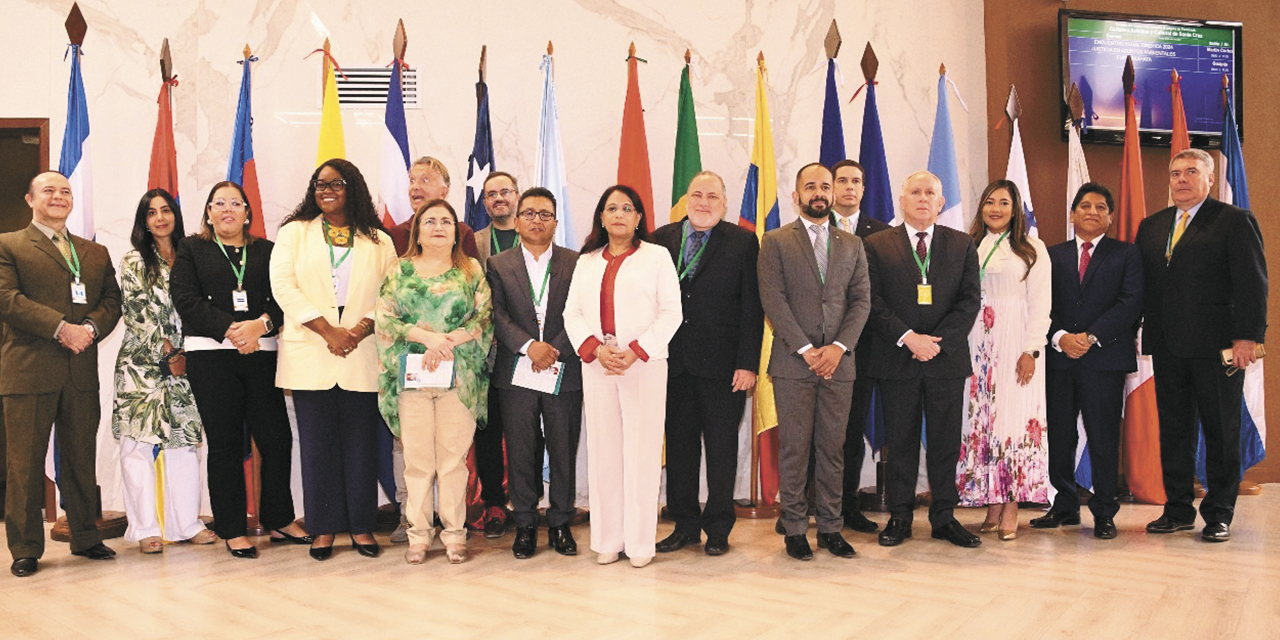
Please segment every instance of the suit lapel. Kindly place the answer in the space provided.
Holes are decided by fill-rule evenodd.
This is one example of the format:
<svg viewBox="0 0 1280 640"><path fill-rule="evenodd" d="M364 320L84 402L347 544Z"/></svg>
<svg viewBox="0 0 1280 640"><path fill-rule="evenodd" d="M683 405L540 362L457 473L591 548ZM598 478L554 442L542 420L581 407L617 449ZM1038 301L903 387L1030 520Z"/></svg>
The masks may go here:
<svg viewBox="0 0 1280 640"><path fill-rule="evenodd" d="M937 262L935 258L942 259L946 256L949 246L946 235L939 232L940 230L939 225L935 222L929 249L929 262L927 271L931 284L934 280L933 276L935 269L934 267ZM914 260L909 254L907 259L911 259L914 265Z"/></svg>
<svg viewBox="0 0 1280 640"><path fill-rule="evenodd" d="M821 285L822 281L818 268L812 242L808 232L807 227L802 219L798 219L793 223L793 235L796 241L799 245L799 249L812 271L813 276Z"/></svg>
<svg viewBox="0 0 1280 640"><path fill-rule="evenodd" d="M49 256L57 265L60 269L68 269L67 264L61 253L50 238L32 224L28 226L27 231L28 237L37 248Z"/></svg>
<svg viewBox="0 0 1280 640"><path fill-rule="evenodd" d="M1081 291L1085 288L1100 268L1101 264L1110 256L1113 250L1113 241L1106 236L1100 236L1097 246L1093 248L1093 253L1090 258L1090 262L1086 270L1084 278L1080 283ZM1077 248L1077 274L1078 272L1078 265L1079 251Z"/></svg>
<svg viewBox="0 0 1280 640"><path fill-rule="evenodd" d="M691 283L696 280L706 271L705 267L721 245L725 242L724 237L727 234L719 228L723 225L729 224L722 221L712 228L712 234L707 238L705 248L699 259L698 264L694 272L687 280Z"/></svg>
<svg viewBox="0 0 1280 640"><path fill-rule="evenodd" d="M1195 215L1179 240L1178 246L1180 247L1195 241L1198 236L1213 223L1219 213L1219 202L1207 197L1201 207ZM1170 260L1171 263L1179 254L1176 247ZM1175 208L1173 224L1176 226L1177 212Z"/></svg>

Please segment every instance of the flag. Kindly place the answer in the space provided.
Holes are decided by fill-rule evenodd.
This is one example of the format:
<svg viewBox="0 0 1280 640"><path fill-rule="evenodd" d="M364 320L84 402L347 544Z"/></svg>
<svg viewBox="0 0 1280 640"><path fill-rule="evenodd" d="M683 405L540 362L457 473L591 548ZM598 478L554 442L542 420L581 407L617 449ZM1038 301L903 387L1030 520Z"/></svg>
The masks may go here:
<svg viewBox="0 0 1280 640"><path fill-rule="evenodd" d="M827 65L826 90L823 111L819 162L829 168L847 158L845 150L843 129L838 96L836 78L836 63L834 58L828 58Z"/></svg>
<svg viewBox="0 0 1280 640"><path fill-rule="evenodd" d="M148 181L148 190L158 188L165 189L176 201L178 197L178 183L171 102L171 87L177 85L177 79L163 80L157 102L159 106L156 128L153 140Z"/></svg>
<svg viewBox="0 0 1280 640"><path fill-rule="evenodd" d="M552 192L556 198L558 223L555 238L555 243L575 250L580 247L573 229L564 159L558 123L558 110L553 72L554 62L551 54L544 54L540 68L544 72L543 92L535 173L535 183Z"/></svg>
<svg viewBox="0 0 1280 640"><path fill-rule="evenodd" d="M1090 181L1089 171L1080 138L1080 130L1069 119L1066 124L1068 135L1068 158L1066 204L1067 217L1066 228L1066 240L1071 240L1075 238L1074 227L1071 220L1072 203L1081 186Z"/></svg>
<svg viewBox="0 0 1280 640"><path fill-rule="evenodd" d="M757 86L755 96L756 115L753 128L754 138L751 163L748 170L738 225L754 232L761 240L765 233L780 226L780 218L777 194L777 171L770 122L766 82L766 69L761 55L757 71ZM759 373L753 397L753 432L758 439L762 501L770 505L775 504L778 491L778 449L776 428L778 421L772 379L767 373L773 340L772 324L766 318L763 337Z"/></svg>
<svg viewBox="0 0 1280 640"><path fill-rule="evenodd" d="M945 204L936 222L967 233L964 215L952 125L947 94L947 76L940 73L938 81L938 101L928 160L928 171L938 177L941 183Z"/></svg>
<svg viewBox="0 0 1280 640"><path fill-rule="evenodd" d="M1125 389L1124 436L1122 447L1124 454L1125 476L1130 490L1138 501L1153 504L1162 504L1166 502L1160 458L1159 429L1152 361L1139 350L1137 371L1127 376ZM1145 193L1142 173L1140 143L1135 101L1131 87L1126 90L1126 127L1119 201L1116 216L1116 238L1126 242L1134 242L1140 221L1145 217ZM1138 336L1139 345L1142 338L1141 329Z"/></svg>
<svg viewBox="0 0 1280 640"><path fill-rule="evenodd" d="M895 218L895 209L884 144L875 95L875 82L871 81L866 85L867 93L859 154L859 160L864 170L864 196L861 202L861 212L885 223L892 223Z"/></svg>
<svg viewBox="0 0 1280 640"><path fill-rule="evenodd" d="M494 170L494 155L489 113L489 98L486 83L482 80L476 83L477 101L477 119L472 151L468 161L466 188L466 221L474 230L478 231L488 226L491 221L483 203L483 183L488 174Z"/></svg>
<svg viewBox="0 0 1280 640"><path fill-rule="evenodd" d="M686 198L688 187L693 177L702 170L694 102L690 80L690 66L687 62L681 74L678 105L676 138L671 199L672 205L669 218L671 222L679 221L687 215Z"/></svg>
<svg viewBox="0 0 1280 640"><path fill-rule="evenodd" d="M1010 121L1013 132L1008 163L1006 171L1006 179L1014 183L1020 192L1029 235L1038 237L1038 230L1031 197L1028 174L1018 119L1014 118Z"/></svg>
<svg viewBox="0 0 1280 640"><path fill-rule="evenodd" d="M404 62L397 58L393 63L386 104L381 159L381 171L379 189L379 209L384 225L389 228L405 221L414 214L408 195L408 172L410 159L403 99L401 70Z"/></svg>
<svg viewBox="0 0 1280 640"><path fill-rule="evenodd" d="M329 53L328 41L326 39L323 62L324 89L319 140L316 163L317 167L332 158L345 158L345 146L339 99L335 74L340 68Z"/></svg>
<svg viewBox="0 0 1280 640"><path fill-rule="evenodd" d="M255 56L249 55L239 62L243 67L233 140L226 180L242 185L251 210L256 214L251 217L250 233L257 237L266 237L263 211L253 150L251 93L251 63L259 59Z"/></svg>
<svg viewBox="0 0 1280 640"><path fill-rule="evenodd" d="M96 236L93 214L91 158L89 142L90 126L85 92L80 67L80 45L74 44L69 47L72 60L67 103L67 116L58 169L70 182L73 200L73 209L67 221L67 228L72 234L91 239Z"/></svg>
<svg viewBox="0 0 1280 640"><path fill-rule="evenodd" d="M1181 152L1191 147L1180 86L1180 77L1175 70L1172 75L1172 82L1169 90L1171 94L1172 114L1171 158ZM1168 205L1173 206L1171 190L1168 195Z"/></svg>
<svg viewBox="0 0 1280 640"><path fill-rule="evenodd" d="M635 55L633 43L628 60L628 84L624 107L618 167L617 182L632 188L639 194L645 213L647 231L651 232L655 229L652 189L652 183L642 107L638 82L638 59Z"/></svg>

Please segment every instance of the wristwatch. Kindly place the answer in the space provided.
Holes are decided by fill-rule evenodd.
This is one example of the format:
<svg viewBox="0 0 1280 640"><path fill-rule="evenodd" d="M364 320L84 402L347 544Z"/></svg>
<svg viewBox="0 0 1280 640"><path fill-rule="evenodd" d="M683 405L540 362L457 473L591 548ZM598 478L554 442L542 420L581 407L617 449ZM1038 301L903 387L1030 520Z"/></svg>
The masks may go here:
<svg viewBox="0 0 1280 640"><path fill-rule="evenodd" d="M264 335L271 333L274 328L274 324L269 316L260 317L264 325Z"/></svg>
<svg viewBox="0 0 1280 640"><path fill-rule="evenodd" d="M1086 336L1090 344L1094 346L1100 346L1100 342L1094 334L1090 333L1086 333Z"/></svg>
<svg viewBox="0 0 1280 640"><path fill-rule="evenodd" d="M1034 359L1038 359L1040 354L1039 350L1034 350L1030 351L1024 351L1024 355L1030 355Z"/></svg>

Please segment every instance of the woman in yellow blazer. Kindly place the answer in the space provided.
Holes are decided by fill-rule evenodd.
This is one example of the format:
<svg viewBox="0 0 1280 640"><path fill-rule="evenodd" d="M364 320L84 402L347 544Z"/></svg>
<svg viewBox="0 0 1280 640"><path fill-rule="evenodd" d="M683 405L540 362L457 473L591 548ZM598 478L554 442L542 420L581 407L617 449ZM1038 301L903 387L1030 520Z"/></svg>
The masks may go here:
<svg viewBox="0 0 1280 640"><path fill-rule="evenodd" d="M378 375L377 348L372 339L375 307L383 274L397 258L392 241L383 229L363 177L352 163L334 158L321 165L312 176L304 199L280 227L270 265L272 292L285 314L280 336L276 386L292 391L298 425L306 521L313 538L310 554L316 561L330 558L336 532L348 531L354 548L363 556L376 557L381 551L372 534L376 525L376 478L378 431L381 426L377 406Z"/></svg>

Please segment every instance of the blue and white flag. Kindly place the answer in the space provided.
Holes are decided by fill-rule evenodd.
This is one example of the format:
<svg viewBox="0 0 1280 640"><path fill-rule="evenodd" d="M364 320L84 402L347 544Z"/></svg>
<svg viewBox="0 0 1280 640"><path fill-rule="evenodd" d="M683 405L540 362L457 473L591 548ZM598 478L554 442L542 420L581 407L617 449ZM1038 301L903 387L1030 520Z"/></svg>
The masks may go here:
<svg viewBox="0 0 1280 640"><path fill-rule="evenodd" d="M551 191L555 195L558 222L555 237L555 244L575 250L579 249L579 242L573 228L564 159L558 122L558 111L553 71L554 63L551 54L544 54L540 68L544 73L543 93L535 171L535 184Z"/></svg>
<svg viewBox="0 0 1280 640"><path fill-rule="evenodd" d="M381 170L379 186L379 213L385 226L389 228L408 220L414 214L408 194L409 188L408 174L410 158L402 88L402 61L398 59L393 62L387 97L384 120L385 128L382 135Z"/></svg>
<svg viewBox="0 0 1280 640"><path fill-rule="evenodd" d="M465 217L467 223L477 232L490 224L490 218L484 206L483 184L488 174L494 170L494 155L489 113L489 98L486 82L478 82L476 86L478 99L477 120L472 152L468 161L466 188Z"/></svg>
<svg viewBox="0 0 1280 640"><path fill-rule="evenodd" d="M1017 118L1013 118L1011 124L1013 133L1008 164L1005 177L1017 186L1021 194L1023 208L1026 220L1028 233L1033 236L1038 237L1038 229L1030 192L1028 174L1019 125Z"/></svg>
<svg viewBox="0 0 1280 640"><path fill-rule="evenodd" d="M89 140L90 126L86 97L80 67L80 46L72 44L69 52L72 59L67 105L67 116L58 168L59 172L67 177L72 188L73 208L67 222L67 228L72 234L91 239L96 236L93 213L91 160Z"/></svg>
<svg viewBox="0 0 1280 640"><path fill-rule="evenodd" d="M938 81L938 101L928 160L928 171L937 176L941 182L945 203L937 222L954 229L968 232L963 207L954 139L947 94L947 75L940 75Z"/></svg>

